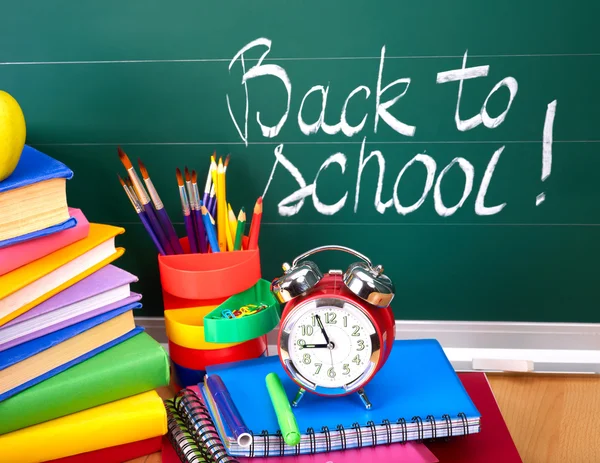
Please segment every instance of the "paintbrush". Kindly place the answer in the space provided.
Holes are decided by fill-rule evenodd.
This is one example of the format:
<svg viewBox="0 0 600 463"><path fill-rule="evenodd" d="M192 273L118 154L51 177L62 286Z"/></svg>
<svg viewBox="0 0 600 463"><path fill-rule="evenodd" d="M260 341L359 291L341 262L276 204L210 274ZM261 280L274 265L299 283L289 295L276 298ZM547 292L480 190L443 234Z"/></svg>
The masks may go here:
<svg viewBox="0 0 600 463"><path fill-rule="evenodd" d="M176 168L176 174L182 209L184 217L184 222L191 252L197 254L198 250L196 239L196 236L193 219L190 210L190 205L184 184L182 174L179 168Z"/></svg>
<svg viewBox="0 0 600 463"><path fill-rule="evenodd" d="M192 178L191 174L186 166L184 170L185 174L185 179L186 189L189 201L191 212L192 221L194 225L196 246L199 253L201 250L199 243L198 234L199 226L196 215L194 211L199 210L199 201L196 201L196 197L193 190L192 185Z"/></svg>
<svg viewBox="0 0 600 463"><path fill-rule="evenodd" d="M139 158L138 160L138 164L156 212L156 214L161 225L168 238L170 243L176 254L183 254L183 250L180 243L176 232L165 208L151 179L145 166Z"/></svg>
<svg viewBox="0 0 600 463"><path fill-rule="evenodd" d="M197 182L197 174L195 170L192 173L192 180L191 182L194 201L193 211L195 220L196 228L198 247L202 253L207 253L208 247L206 240L206 233L201 214L201 209L200 211L201 204Z"/></svg>
<svg viewBox="0 0 600 463"><path fill-rule="evenodd" d="M165 252L160 242L156 236L148 220L147 216L138 199L132 187L125 183L125 181L118 174L118 178L132 205L145 228L147 232L150 236L160 255L165 255Z"/></svg>
<svg viewBox="0 0 600 463"><path fill-rule="evenodd" d="M133 188L140 203L146 214L151 227L167 255L174 254L174 252L167 237L161 227L150 199L143 185L125 152L118 146L118 154L120 159L127 171L128 175L131 180Z"/></svg>

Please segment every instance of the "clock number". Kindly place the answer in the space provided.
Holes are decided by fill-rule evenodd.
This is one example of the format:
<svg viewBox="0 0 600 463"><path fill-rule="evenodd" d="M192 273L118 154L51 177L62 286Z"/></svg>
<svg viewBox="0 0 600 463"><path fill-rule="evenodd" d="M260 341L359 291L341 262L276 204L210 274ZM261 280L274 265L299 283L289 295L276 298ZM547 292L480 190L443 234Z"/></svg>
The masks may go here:
<svg viewBox="0 0 600 463"><path fill-rule="evenodd" d="M330 312L326 313L326 323L329 324L336 324L336 318L337 314L333 312Z"/></svg>
<svg viewBox="0 0 600 463"><path fill-rule="evenodd" d="M302 335L305 336L312 336L313 334L313 327L310 325L301 325Z"/></svg>
<svg viewBox="0 0 600 463"><path fill-rule="evenodd" d="M335 378L336 374L336 373L333 367L331 367L327 372L327 376L331 378Z"/></svg>
<svg viewBox="0 0 600 463"><path fill-rule="evenodd" d="M297 345L301 347L302 348L306 345L306 341L302 339L300 339L297 341Z"/></svg>
<svg viewBox="0 0 600 463"><path fill-rule="evenodd" d="M313 327L316 326L316 317L315 315L311 315L312 325Z"/></svg>
<svg viewBox="0 0 600 463"><path fill-rule="evenodd" d="M359 355L357 354L352 360L352 362L357 363L355 364L360 365L361 361Z"/></svg>
<svg viewBox="0 0 600 463"><path fill-rule="evenodd" d="M349 364L344 364L343 367L343 374L346 375L350 374L350 371Z"/></svg>
<svg viewBox="0 0 600 463"><path fill-rule="evenodd" d="M361 351L365 349L365 345L363 340L358 340L357 342L359 347L356 349L359 351Z"/></svg>
<svg viewBox="0 0 600 463"><path fill-rule="evenodd" d="M322 363L315 363L315 365L317 368L315 374L316 375L318 375L319 374L322 367Z"/></svg>
<svg viewBox="0 0 600 463"><path fill-rule="evenodd" d="M302 360L304 364L308 364L307 365L311 363L311 358L310 354L306 353L303 356L303 360Z"/></svg>
<svg viewBox="0 0 600 463"><path fill-rule="evenodd" d="M343 326L346 327L347 327L347 318L349 317L345 316L343 318Z"/></svg>
<svg viewBox="0 0 600 463"><path fill-rule="evenodd" d="M354 331L353 330L352 336L360 336L360 326L358 325L353 325L353 327L352 327Z"/></svg>

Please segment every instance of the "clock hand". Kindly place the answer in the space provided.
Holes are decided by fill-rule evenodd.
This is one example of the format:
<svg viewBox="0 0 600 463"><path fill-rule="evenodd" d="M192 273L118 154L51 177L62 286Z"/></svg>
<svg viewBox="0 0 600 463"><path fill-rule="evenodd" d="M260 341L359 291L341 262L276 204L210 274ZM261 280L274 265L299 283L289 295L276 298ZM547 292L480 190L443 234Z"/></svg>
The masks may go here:
<svg viewBox="0 0 600 463"><path fill-rule="evenodd" d="M315 318L324 337L327 344L331 343L330 342L330 340L325 330L319 315L315 315Z"/></svg>
<svg viewBox="0 0 600 463"><path fill-rule="evenodd" d="M305 344L301 346L303 349L308 348L327 348L328 346L328 344Z"/></svg>

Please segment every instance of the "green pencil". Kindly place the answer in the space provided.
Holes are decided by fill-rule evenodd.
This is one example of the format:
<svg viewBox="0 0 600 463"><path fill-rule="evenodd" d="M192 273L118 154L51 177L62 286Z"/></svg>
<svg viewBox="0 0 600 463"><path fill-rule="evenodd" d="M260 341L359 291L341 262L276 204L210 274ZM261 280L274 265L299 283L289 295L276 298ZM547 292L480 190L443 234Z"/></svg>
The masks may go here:
<svg viewBox="0 0 600 463"><path fill-rule="evenodd" d="M234 247L234 251L241 250L242 244L242 240L244 232L246 220L246 215L243 207L242 207L238 216L237 222L237 226L236 230Z"/></svg>

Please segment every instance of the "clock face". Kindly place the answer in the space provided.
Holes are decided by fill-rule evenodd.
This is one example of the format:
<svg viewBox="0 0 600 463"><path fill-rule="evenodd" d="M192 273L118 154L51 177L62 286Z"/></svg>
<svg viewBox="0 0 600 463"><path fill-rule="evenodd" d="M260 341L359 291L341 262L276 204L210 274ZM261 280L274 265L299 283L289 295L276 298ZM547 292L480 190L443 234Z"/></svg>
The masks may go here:
<svg viewBox="0 0 600 463"><path fill-rule="evenodd" d="M379 346L377 333L371 321L362 310L350 303L335 299L326 299L308 302L295 308L284 322L282 329L282 349L292 365L292 373L298 380L311 389L318 387L327 388L340 388L344 390L354 390L369 377L376 365L374 358L378 358Z"/></svg>

